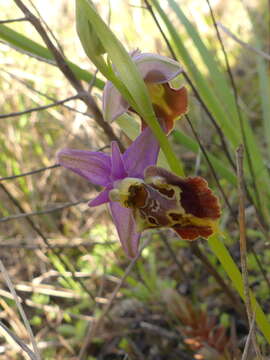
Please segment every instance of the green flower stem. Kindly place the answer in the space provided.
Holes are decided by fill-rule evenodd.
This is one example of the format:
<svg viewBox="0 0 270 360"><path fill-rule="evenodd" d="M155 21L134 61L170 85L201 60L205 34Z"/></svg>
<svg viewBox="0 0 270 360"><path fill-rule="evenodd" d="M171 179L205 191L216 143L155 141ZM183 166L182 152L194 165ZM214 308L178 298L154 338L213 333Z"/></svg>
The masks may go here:
<svg viewBox="0 0 270 360"><path fill-rule="evenodd" d="M243 281L242 276L239 270L224 244L220 239L218 235L215 234L208 239L209 246L220 262L242 299L245 301ZM251 302L252 308L255 313L257 323L259 328L269 343L270 343L270 327L269 322L266 316L257 301L253 293L250 291Z"/></svg>
<svg viewBox="0 0 270 360"><path fill-rule="evenodd" d="M144 118L150 127L154 134L158 140L161 148L163 152L172 171L176 173L176 174L180 176L184 176L184 169L182 164L180 160L177 158L167 137L157 121L155 115L154 118L148 118L148 120L145 116Z"/></svg>

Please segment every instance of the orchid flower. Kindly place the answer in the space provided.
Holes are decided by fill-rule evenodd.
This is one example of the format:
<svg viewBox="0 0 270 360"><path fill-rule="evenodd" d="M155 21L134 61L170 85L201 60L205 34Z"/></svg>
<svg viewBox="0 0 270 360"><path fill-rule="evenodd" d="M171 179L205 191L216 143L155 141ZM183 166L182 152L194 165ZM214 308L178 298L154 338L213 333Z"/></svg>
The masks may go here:
<svg viewBox="0 0 270 360"><path fill-rule="evenodd" d="M144 181L140 183L130 180L127 184L123 182L118 185L120 195L125 193L125 199L119 197L120 203L133 209L133 215L137 224L138 231L142 231L151 228L171 227L182 239L190 240L194 240L200 237L207 238L218 231L217 221L221 215L220 206L218 199L209 188L206 180L201 177L180 177L162 168L155 166L148 166L144 173Z"/></svg>
<svg viewBox="0 0 270 360"><path fill-rule="evenodd" d="M112 142L110 155L100 152L65 149L58 153L58 162L63 166L82 176L92 183L104 187L103 191L94 199L89 202L89 206L95 206L105 203L109 203L112 216L122 245L127 255L132 258L138 253L139 240L142 231L147 229L154 228L171 227L182 239L194 240L200 237L207 238L217 231L217 221L220 216L220 208L218 200L209 188L206 181L200 177L181 178L166 170L155 166L159 150L159 146L148 126L122 155L116 142Z"/></svg>
<svg viewBox="0 0 270 360"><path fill-rule="evenodd" d="M89 206L96 206L105 203L109 203L112 216L114 222L122 245L126 253L129 257L133 257L137 254L140 236L136 228L136 224L133 215L132 209L121 206L118 202L110 200L110 193L124 179L134 178L140 181L142 181L145 168L156 163L159 150L159 144L149 128L146 128L140 135L122 155L120 151L117 142L112 142L111 147L111 155L99 152L65 149L60 151L57 156L59 164L69 169L83 177L93 184L99 185L105 188L96 198L89 202Z"/></svg>
<svg viewBox="0 0 270 360"><path fill-rule="evenodd" d="M148 53L141 53L137 50L130 55L137 66L143 78L148 89L155 113L162 126L168 134L173 129L175 120L185 113L187 112L188 104L187 90L185 86L176 89L171 86L169 82L178 76L183 70L177 62L169 58L160 55ZM103 94L103 113L106 121L112 121L128 111L133 111L128 102L123 97L110 81L108 81L105 86ZM145 125L144 121L142 119L142 129L144 129Z"/></svg>

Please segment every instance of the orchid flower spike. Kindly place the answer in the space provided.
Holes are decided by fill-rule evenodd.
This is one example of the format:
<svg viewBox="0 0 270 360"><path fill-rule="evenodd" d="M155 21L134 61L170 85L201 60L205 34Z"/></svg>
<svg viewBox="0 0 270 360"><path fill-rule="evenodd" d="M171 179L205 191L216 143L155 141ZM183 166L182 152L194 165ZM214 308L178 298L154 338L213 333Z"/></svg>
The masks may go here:
<svg viewBox="0 0 270 360"><path fill-rule="evenodd" d="M147 229L167 227L171 228L182 238L188 240L194 240L200 237L207 238L218 230L217 222L220 215L220 207L218 199L209 188L207 183L202 177L194 177L182 178L164 169L155 166L159 150L159 146L148 126L122 155L116 142L112 142L110 155L100 152L65 149L58 153L58 162L63 166L82 176L94 184L103 186L104 190L94 199L89 202L89 206L95 206L105 203L109 203L112 216L122 245L127 255L131 258L137 255L141 232Z"/></svg>
<svg viewBox="0 0 270 360"><path fill-rule="evenodd" d="M163 128L164 128L168 134L174 127L175 120L188 111L188 101L187 90L185 86L176 89L171 86L169 82L178 76L183 70L177 62L169 58L160 55L148 53L141 53L137 50L130 55L137 66L143 78L148 89L155 113ZM110 81L108 81L105 86L103 94L103 113L106 121L112 121L128 111L132 111L133 110L128 103ZM142 119L142 130L146 126Z"/></svg>

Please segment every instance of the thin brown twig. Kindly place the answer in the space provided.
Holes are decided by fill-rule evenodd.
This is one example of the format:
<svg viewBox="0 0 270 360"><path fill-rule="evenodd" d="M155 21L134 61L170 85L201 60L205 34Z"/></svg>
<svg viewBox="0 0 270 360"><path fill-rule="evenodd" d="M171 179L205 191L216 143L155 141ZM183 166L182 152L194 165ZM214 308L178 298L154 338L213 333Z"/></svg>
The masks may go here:
<svg viewBox="0 0 270 360"><path fill-rule="evenodd" d="M221 185L220 184L218 177L214 168L203 145L202 144L198 135L188 115L186 113L185 117L192 131L205 158L207 162L211 172L215 180L219 190L221 193L225 202L229 209L232 215L234 212L224 191Z"/></svg>
<svg viewBox="0 0 270 360"><path fill-rule="evenodd" d="M229 150L224 134L220 126L205 103L200 94L197 90L187 73L184 70L183 75L188 83L191 87L197 99L215 128L221 142L222 147L227 158L231 166L235 171L236 167Z"/></svg>
<svg viewBox="0 0 270 360"><path fill-rule="evenodd" d="M149 323L145 321L141 321L139 324L141 328L148 332L153 333L151 334L156 334L162 338L167 338L173 340L179 340L183 341L184 340L180 333L171 331L164 328L160 326L158 326L154 324Z"/></svg>
<svg viewBox="0 0 270 360"><path fill-rule="evenodd" d="M14 23L15 22L27 21L29 20L25 17L21 17L23 18L10 19L4 20L0 20L0 24Z"/></svg>
<svg viewBox="0 0 270 360"><path fill-rule="evenodd" d="M38 360L35 353L16 335L4 324L0 320L0 326L8 335L26 354L27 352L27 354L31 360Z"/></svg>
<svg viewBox="0 0 270 360"><path fill-rule="evenodd" d="M55 66L57 66L56 61L51 59L46 58L30 52L16 46L8 42L6 42L2 40L0 40L0 44L1 43L8 46L12 49L24 55L28 55L30 57L42 62Z"/></svg>
<svg viewBox="0 0 270 360"><path fill-rule="evenodd" d="M39 34L49 50L51 51L58 66L58 67L68 80L70 83L76 90L80 97L85 103L88 107L89 111L92 113L95 120L102 129L109 139L110 141L114 140L118 142L119 146L122 151L124 150L123 144L121 142L115 134L111 126L105 121L101 112L93 98L89 93L85 91L81 83L77 78L69 66L66 60L59 50L55 46L52 42L43 26L40 21L25 5L21 0L14 0L16 4L26 16L31 24L32 24Z"/></svg>
<svg viewBox="0 0 270 360"><path fill-rule="evenodd" d="M56 206L52 208L38 211L28 212L29 213L24 212L17 214L12 215L1 218L0 219L0 223L6 222L8 221L22 219L34 216L38 216L48 214L55 212L60 211L64 209L79 205L79 204L86 203L90 201L90 199L82 199L84 200L79 200L71 202L68 202L62 205Z"/></svg>
<svg viewBox="0 0 270 360"><path fill-rule="evenodd" d="M237 174L238 180L239 207L239 231L240 249L241 263L242 273L244 288L244 295L246 308L249 324L250 329L252 328L252 324L253 312L252 308L250 295L248 275L247 262L247 255L246 232L245 207L245 194L244 175L243 170L244 148L241 144L236 151ZM255 351L258 359L262 359L259 348L256 339L255 331L252 335L252 340Z"/></svg>
<svg viewBox="0 0 270 360"><path fill-rule="evenodd" d="M253 52L267 60L270 61L270 54L267 53L254 47L238 38L238 37L231 32L228 28L219 22L217 22L217 26L227 35L239 44L249 50Z"/></svg>
<svg viewBox="0 0 270 360"><path fill-rule="evenodd" d="M23 173L15 175L8 176L0 178L0 182L6 180L12 180L21 177L23 177L36 174L42 172L56 168L60 167L62 165L58 164L54 164L54 165L49 166ZM110 146L108 145L106 145L95 151L101 151Z"/></svg>
<svg viewBox="0 0 270 360"><path fill-rule="evenodd" d="M133 354L133 355L136 359L137 360L145 360L145 357L141 350L131 336L128 335L127 337L128 343L129 346ZM129 358L129 354L127 353L126 352L124 360L128 360Z"/></svg>
<svg viewBox="0 0 270 360"><path fill-rule="evenodd" d="M88 331L82 345L78 358L78 360L84 360L86 355L86 351L91 343L91 342L97 331L101 326L103 323L105 318L109 313L117 294L136 263L139 257L140 257L143 250L148 245L151 240L151 238L147 240L146 240L144 244L139 251L137 255L133 258L125 271L125 273L115 288L109 300L104 309L98 318L94 322L89 325Z"/></svg>
<svg viewBox="0 0 270 360"><path fill-rule="evenodd" d="M93 241L89 241L73 243L70 242L66 244L61 244L49 245L29 244L28 245L26 241L24 242L18 243L20 242L13 243L15 242L9 243L0 243L0 248L5 249L5 248L10 249L20 249L31 250L35 250L40 249L38 250L46 251L52 249L69 249L83 247L87 248L91 248L97 246L110 246L116 244L116 241L109 241L103 242Z"/></svg>
<svg viewBox="0 0 270 360"><path fill-rule="evenodd" d="M247 157L247 161L251 178L252 184L253 186L258 208L261 209L261 203L260 194L258 190L255 173L250 152L248 145L246 133L242 113L240 109L239 102L239 97L236 85L227 54L225 47L220 34L212 7L210 3L210 0L206 0L210 11L211 17L214 27L216 31L217 37L220 44L223 55L225 62L227 71L231 84L233 90L234 100L238 116L238 120L240 125L240 129Z"/></svg>
<svg viewBox="0 0 270 360"><path fill-rule="evenodd" d="M22 115L40 111L48 109L56 106L61 105L69 101L77 99L80 99L80 95L78 94L73 96L72 96L62 100L56 101L54 103L46 105L36 107L17 112L13 112L6 114L0 114L0 119L5 119L5 118L21 116Z"/></svg>
<svg viewBox="0 0 270 360"><path fill-rule="evenodd" d="M235 294L223 279L221 276L212 265L205 254L201 251L197 243L195 242L190 242L190 249L191 247L193 253L204 265L208 271L215 279L229 299L233 306L237 308L239 314L244 315L245 313L242 305L238 298Z"/></svg>
<svg viewBox="0 0 270 360"><path fill-rule="evenodd" d="M165 234L161 231L159 234L159 235L164 243L171 257L178 268L179 271L182 277L182 279L180 279L188 285L191 285L188 283L190 283L189 279L183 267L177 258L177 257L170 244Z"/></svg>
<svg viewBox="0 0 270 360"><path fill-rule="evenodd" d="M27 172L15 175L8 176L0 178L0 181L11 180L21 177L23 177L36 174L42 172L56 168L61 166L59 164L55 164L50 166L49 166Z"/></svg>
<svg viewBox="0 0 270 360"><path fill-rule="evenodd" d="M250 326L248 337L247 337L244 349L241 360L248 360L250 353L249 349L251 341L252 341L252 335L254 331L256 317L254 312L253 317L251 327Z"/></svg>
<svg viewBox="0 0 270 360"><path fill-rule="evenodd" d="M57 100L51 96L36 89L30 85L30 84L4 69L0 69L2 71L9 75L12 78L19 82L31 91L45 98L54 102L58 101ZM58 104L72 111L86 116L92 119L94 117L87 112L81 111L77 109L63 103L64 104Z"/></svg>
<svg viewBox="0 0 270 360"><path fill-rule="evenodd" d="M214 126L220 139L223 149L229 162L231 166L235 171L236 167L233 160L228 148L224 134L222 130L205 103L194 85L188 74L184 70L183 75L183 76L190 86L195 96L208 116L210 120ZM178 61L176 54L173 49L156 16L153 10L151 5L149 4L148 0L145 0L146 5L147 9L150 13L163 38L174 60Z"/></svg>
<svg viewBox="0 0 270 360"><path fill-rule="evenodd" d="M22 306L20 302L15 289L13 285L6 269L2 261L0 259L0 269L4 278L5 281L12 295L20 314L23 320L24 325L27 330L34 352L36 356L37 360L41 360L41 356L39 352L37 344L32 330L29 322Z"/></svg>
<svg viewBox="0 0 270 360"><path fill-rule="evenodd" d="M38 16L44 25L47 30L50 34L56 43L58 47L59 50L63 56L65 56L63 48L53 32L46 21L45 20L38 9L35 5L32 0L29 0L30 3L36 12Z"/></svg>

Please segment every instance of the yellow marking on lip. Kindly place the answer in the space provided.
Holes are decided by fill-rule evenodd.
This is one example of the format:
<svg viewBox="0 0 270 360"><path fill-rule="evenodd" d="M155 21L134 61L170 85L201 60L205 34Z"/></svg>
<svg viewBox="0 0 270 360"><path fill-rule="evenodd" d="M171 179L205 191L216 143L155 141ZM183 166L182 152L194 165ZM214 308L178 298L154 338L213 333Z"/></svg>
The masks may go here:
<svg viewBox="0 0 270 360"><path fill-rule="evenodd" d="M169 115L173 113L173 112L167 103L164 96L165 94L165 90L162 84L147 84L147 87L149 91L152 102L154 104L160 107Z"/></svg>
<svg viewBox="0 0 270 360"><path fill-rule="evenodd" d="M191 214L181 214L179 213L179 215L183 215L182 216L181 220L175 221L174 221L169 213L168 214L172 222L172 225L176 225L178 224L182 226L186 226L191 225L197 227L210 227L214 233L218 232L219 227L218 226L218 222L215 220L208 218L200 218L195 216ZM179 211L171 211L169 212L177 214L178 212Z"/></svg>
<svg viewBox="0 0 270 360"><path fill-rule="evenodd" d="M133 178L129 177L131 178L124 178L123 180L119 180L114 183L114 189L112 189L109 193L109 197L111 201L117 201L124 207L132 207L129 201L131 194L130 190L132 186L139 186L145 182L141 179L137 178Z"/></svg>

